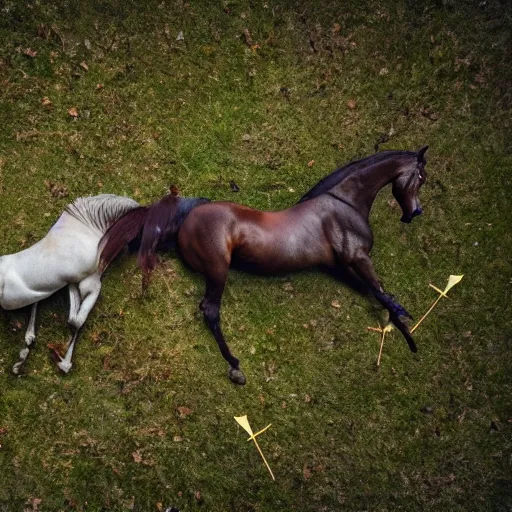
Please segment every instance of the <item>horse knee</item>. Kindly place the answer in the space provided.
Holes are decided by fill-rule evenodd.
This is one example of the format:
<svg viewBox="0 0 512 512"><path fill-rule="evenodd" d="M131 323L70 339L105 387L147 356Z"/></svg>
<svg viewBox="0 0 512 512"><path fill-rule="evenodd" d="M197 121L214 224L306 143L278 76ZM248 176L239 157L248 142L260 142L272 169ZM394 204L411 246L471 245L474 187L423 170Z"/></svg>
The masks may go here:
<svg viewBox="0 0 512 512"><path fill-rule="evenodd" d="M202 311L205 319L209 323L216 323L220 321L220 309L218 305L213 304L207 300L203 300L200 305Z"/></svg>

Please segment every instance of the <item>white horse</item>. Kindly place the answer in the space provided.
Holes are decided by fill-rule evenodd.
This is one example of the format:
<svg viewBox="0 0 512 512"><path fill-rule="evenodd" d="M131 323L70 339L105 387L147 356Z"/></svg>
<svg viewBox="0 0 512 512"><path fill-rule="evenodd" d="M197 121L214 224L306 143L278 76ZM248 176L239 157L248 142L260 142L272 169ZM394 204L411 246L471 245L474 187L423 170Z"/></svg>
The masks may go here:
<svg viewBox="0 0 512 512"><path fill-rule="evenodd" d="M30 318L25 337L26 346L20 351L19 360L12 368L13 373L18 375L23 364L27 358L36 336L35 331L37 304L65 286L69 286L70 308L68 322L71 331L71 335L65 357L58 356L58 367L67 374L72 366L71 359L79 331L97 300L101 287L101 273L98 268L99 253L97 244L111 224L128 211L139 206L137 202L129 198L108 194L78 198L68 206L44 238L32 246L20 252L0 257L0 307L6 310L12 310L32 305Z"/></svg>

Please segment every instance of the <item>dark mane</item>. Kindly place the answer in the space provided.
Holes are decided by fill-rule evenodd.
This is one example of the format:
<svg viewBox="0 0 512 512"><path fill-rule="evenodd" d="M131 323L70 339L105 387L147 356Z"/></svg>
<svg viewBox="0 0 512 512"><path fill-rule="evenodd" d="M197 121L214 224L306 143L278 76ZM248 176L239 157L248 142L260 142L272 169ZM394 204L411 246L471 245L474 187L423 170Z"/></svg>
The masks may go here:
<svg viewBox="0 0 512 512"><path fill-rule="evenodd" d="M138 261L141 267L147 271L153 269L156 264L155 252L160 244L170 244L174 243L176 235L185 219L192 209L210 200L203 198L188 198L166 195L160 200L148 206L142 206L131 210L117 220L107 231L99 243L100 255L100 269L102 273L127 244L140 239L140 245Z"/></svg>
<svg viewBox="0 0 512 512"><path fill-rule="evenodd" d="M363 168L371 166L390 158L405 156L415 157L418 153L411 151L405 151L392 150L388 151L383 151L362 159L348 163L348 164L336 170L321 180L305 194L301 197L297 204L307 201L327 192L349 176L354 172Z"/></svg>
<svg viewBox="0 0 512 512"><path fill-rule="evenodd" d="M190 198L168 195L163 198L149 207L146 219L143 227L138 259L139 266L145 271L149 271L154 269L156 265L156 257L155 253L159 244L173 245L174 238L185 219L193 208L210 201L205 198Z"/></svg>

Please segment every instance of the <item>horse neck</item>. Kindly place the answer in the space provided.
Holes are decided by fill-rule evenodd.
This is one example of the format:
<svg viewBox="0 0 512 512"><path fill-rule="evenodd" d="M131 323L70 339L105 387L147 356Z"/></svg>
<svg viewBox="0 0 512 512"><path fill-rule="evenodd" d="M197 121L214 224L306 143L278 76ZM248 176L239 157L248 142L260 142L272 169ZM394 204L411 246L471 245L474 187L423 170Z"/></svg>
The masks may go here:
<svg viewBox="0 0 512 512"><path fill-rule="evenodd" d="M358 170L349 176L330 191L332 195L336 196L351 204L363 214L367 218L368 218L372 205L379 191L398 177L402 171L405 161L401 158L395 157Z"/></svg>

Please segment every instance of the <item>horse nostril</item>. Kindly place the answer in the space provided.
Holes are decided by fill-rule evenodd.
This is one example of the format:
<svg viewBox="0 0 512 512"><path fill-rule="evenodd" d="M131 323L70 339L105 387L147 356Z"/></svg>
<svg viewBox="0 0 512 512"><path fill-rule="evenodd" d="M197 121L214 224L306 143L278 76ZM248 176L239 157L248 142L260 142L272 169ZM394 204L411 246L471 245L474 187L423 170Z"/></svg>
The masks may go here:
<svg viewBox="0 0 512 512"><path fill-rule="evenodd" d="M413 215L413 216L417 216L422 214L422 208L418 208L414 210Z"/></svg>

